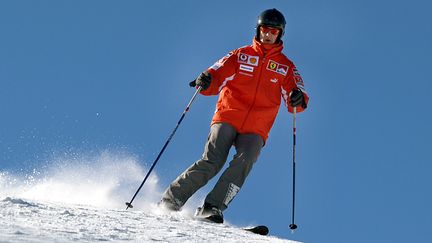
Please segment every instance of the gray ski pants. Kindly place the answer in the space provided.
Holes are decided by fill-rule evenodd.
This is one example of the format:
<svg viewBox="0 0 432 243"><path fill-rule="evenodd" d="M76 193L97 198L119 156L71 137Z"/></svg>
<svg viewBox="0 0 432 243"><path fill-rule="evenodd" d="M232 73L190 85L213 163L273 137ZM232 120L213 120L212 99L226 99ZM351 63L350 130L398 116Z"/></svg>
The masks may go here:
<svg viewBox="0 0 432 243"><path fill-rule="evenodd" d="M220 177L215 186L205 199L205 203L215 206L222 210L225 210L234 197L239 191L257 159L264 144L264 142L260 136L256 134L238 134L234 127L226 123L216 123L211 126L208 138L202 158L193 164L172 182L163 194L163 199L176 203L179 207L183 206L186 202L196 191L202 187L222 169L227 159L230 149L233 144L236 149L236 153L230 162L229 166Z"/></svg>

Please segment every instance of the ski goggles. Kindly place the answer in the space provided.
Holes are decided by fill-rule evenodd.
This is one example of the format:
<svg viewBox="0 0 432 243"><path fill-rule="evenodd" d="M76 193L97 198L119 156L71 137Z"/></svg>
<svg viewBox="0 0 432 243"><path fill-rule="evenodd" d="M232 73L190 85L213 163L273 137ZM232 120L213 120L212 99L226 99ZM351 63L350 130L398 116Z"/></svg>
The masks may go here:
<svg viewBox="0 0 432 243"><path fill-rule="evenodd" d="M265 34L269 33L273 35L275 35L279 34L280 30L280 29L270 27L266 26L260 26L260 31L264 33Z"/></svg>

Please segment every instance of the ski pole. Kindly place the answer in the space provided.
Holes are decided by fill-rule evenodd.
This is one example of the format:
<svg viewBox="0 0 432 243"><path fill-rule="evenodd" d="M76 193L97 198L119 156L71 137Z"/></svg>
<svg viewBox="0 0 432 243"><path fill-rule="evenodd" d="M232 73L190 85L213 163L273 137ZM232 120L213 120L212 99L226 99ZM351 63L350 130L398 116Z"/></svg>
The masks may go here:
<svg viewBox="0 0 432 243"><path fill-rule="evenodd" d="M176 126L168 138L149 170L146 175L141 184L129 202L126 202L127 208L126 206L126 210L129 208L133 208L133 207L132 203L139 192L145 183L155 166L158 161L166 148L174 135L180 124L189 110L198 93L201 91L202 87L198 87L182 114Z"/></svg>
<svg viewBox="0 0 432 243"><path fill-rule="evenodd" d="M292 187L293 185L292 192L293 192L292 199L292 221L290 225L289 226L290 229L294 231L296 228L297 230L297 225L293 222L295 222L295 181L295 175L296 169L295 171L296 162L295 164L296 154L296 107L294 107L293 110L293 169L293 178Z"/></svg>

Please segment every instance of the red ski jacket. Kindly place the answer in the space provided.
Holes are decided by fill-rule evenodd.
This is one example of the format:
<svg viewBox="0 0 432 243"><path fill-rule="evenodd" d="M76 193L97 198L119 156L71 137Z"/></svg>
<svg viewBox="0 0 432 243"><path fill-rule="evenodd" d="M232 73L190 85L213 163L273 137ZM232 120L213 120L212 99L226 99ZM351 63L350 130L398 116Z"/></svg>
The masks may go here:
<svg viewBox="0 0 432 243"><path fill-rule="evenodd" d="M216 110L212 120L212 124L222 122L228 123L235 127L238 133L250 133L259 134L265 142L279 110L282 97L289 112L293 112L293 108L289 104L289 94L295 88L299 89L304 93L306 105L308 102L309 98L305 90L303 81L294 64L282 53L283 45L281 40L279 44L265 45L254 39L252 45L239 48L233 51L218 61L207 70L213 77L210 87L206 90L200 92L204 95L215 95L220 94L216 106ZM297 112L302 112L305 108L297 107Z"/></svg>

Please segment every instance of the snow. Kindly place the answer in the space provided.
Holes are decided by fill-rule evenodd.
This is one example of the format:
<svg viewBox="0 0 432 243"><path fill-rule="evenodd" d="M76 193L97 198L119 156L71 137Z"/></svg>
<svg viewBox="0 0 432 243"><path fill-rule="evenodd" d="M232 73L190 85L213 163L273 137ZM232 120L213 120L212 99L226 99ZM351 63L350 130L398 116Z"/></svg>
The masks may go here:
<svg viewBox="0 0 432 243"><path fill-rule="evenodd" d="M43 172L34 171L26 175L13 175L8 172L0 170L0 242L92 242L101 241L124 242L272 242L295 242L270 236L261 236L242 230L240 226L233 226L229 224L215 224L198 221L193 219L193 208L187 208L178 213L164 211L155 205L161 193L157 185L158 177L153 174L141 193L146 194L146 200L138 196L133 209L125 210L124 202L128 200L142 179L145 171L137 162L137 158L108 154L106 153L98 156L68 160L63 159Z"/></svg>

